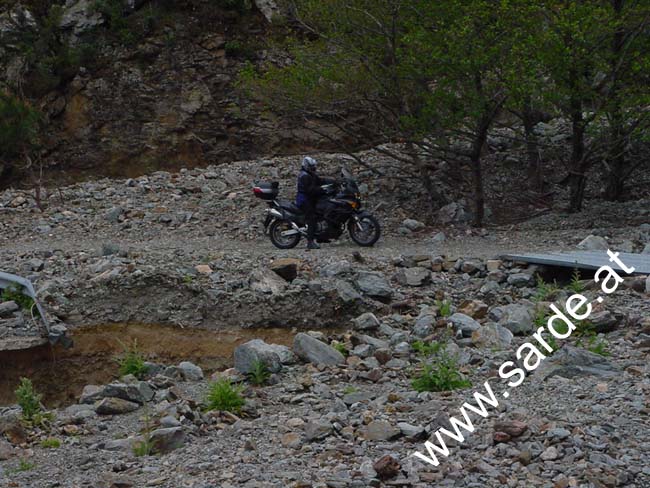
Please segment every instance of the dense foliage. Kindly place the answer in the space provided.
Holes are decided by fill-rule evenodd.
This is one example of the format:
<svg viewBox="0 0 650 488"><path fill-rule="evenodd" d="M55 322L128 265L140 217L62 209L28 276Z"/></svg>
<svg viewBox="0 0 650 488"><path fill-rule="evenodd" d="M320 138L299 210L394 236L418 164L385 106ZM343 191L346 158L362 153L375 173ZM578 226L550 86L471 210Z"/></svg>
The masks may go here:
<svg viewBox="0 0 650 488"><path fill-rule="evenodd" d="M294 16L293 29L280 46L290 54L292 62L282 65L270 63L259 70L251 65L242 75L247 87L275 110L300 118L318 114L338 121L348 140L366 141L368 146L387 141L403 142L400 152L383 147L378 150L393 157L405 175L416 177L425 185L434 208L444 202L430 178L439 160L471 164L475 225L482 225L484 204L482 165L483 149L489 133L504 112L521 118L528 157L530 188L539 189L542 169L541 144L532 129L539 122L552 117L563 117L570 125L570 152L556 156L565 159L570 193L569 211L580 211L588 172L596 163L604 166L607 177L606 198L618 199L635 162L635 151L648 142L644 135L649 121L650 87L650 4L629 0L582 0L574 2L551 0L402 0L294 0L290 8ZM363 115L352 125L350 114Z"/></svg>

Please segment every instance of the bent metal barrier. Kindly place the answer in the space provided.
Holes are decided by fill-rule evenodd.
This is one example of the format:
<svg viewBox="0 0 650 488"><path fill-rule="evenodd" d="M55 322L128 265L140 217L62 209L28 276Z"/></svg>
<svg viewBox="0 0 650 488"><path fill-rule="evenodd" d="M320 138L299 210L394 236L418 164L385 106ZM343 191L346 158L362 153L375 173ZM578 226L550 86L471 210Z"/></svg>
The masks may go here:
<svg viewBox="0 0 650 488"><path fill-rule="evenodd" d="M33 299L37 313L33 313L26 319L0 320L0 350L11 350L26 349L46 344L49 340L51 344L60 343L65 347L69 347L73 344L66 334L66 327L61 324L51 325L43 308L38 300L32 282L22 277L0 271L0 291L10 287L17 287L22 294Z"/></svg>
<svg viewBox="0 0 650 488"><path fill-rule="evenodd" d="M506 254L501 256L502 259L550 266L583 269L588 270L596 270L605 265L609 265L614 269L618 271L623 271L618 264L609 262L607 255L604 251L571 251L573 252L512 254ZM636 268L633 274L650 275L650 254L621 253L618 258L630 266Z"/></svg>

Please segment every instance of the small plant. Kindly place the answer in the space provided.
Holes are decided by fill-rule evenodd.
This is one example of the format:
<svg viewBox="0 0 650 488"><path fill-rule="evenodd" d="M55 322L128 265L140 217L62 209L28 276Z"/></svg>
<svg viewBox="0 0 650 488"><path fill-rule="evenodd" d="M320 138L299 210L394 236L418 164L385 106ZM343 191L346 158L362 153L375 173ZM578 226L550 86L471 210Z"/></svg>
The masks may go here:
<svg viewBox="0 0 650 488"><path fill-rule="evenodd" d="M444 318L448 317L452 315L451 304L452 303L448 300L436 300L435 304L439 309L440 316Z"/></svg>
<svg viewBox="0 0 650 488"><path fill-rule="evenodd" d="M342 354L342 355L346 357L350 354L348 350L344 344L340 342L336 342L332 344L332 347Z"/></svg>
<svg viewBox="0 0 650 488"><path fill-rule="evenodd" d="M145 412L144 418L145 426L143 432L143 440L136 442L133 446L133 454L137 457L150 456L154 451L154 444L151 438L151 433L152 429L151 424L151 418L148 412Z"/></svg>
<svg viewBox="0 0 650 488"><path fill-rule="evenodd" d="M464 378L458 370L458 366L456 358L443 352L438 354L429 362L423 364L422 369L415 377L412 381L412 385L415 390L419 392L430 391L434 392L449 391L456 389L471 387L471 382Z"/></svg>
<svg viewBox="0 0 650 488"><path fill-rule="evenodd" d="M414 351L420 355L424 357L429 357L440 353L444 345L444 344L440 342L436 342L426 343L422 341L416 341L410 345Z"/></svg>
<svg viewBox="0 0 650 488"><path fill-rule="evenodd" d="M599 338L595 336L593 336L588 339L588 343L587 350L593 353L606 357L611 356L611 353L607 350L608 344L604 339Z"/></svg>
<svg viewBox="0 0 650 488"><path fill-rule="evenodd" d="M548 298L559 290L556 280L552 283L546 283L540 275L536 275L536 284L537 290L535 294L533 299L537 302L542 301L546 301Z"/></svg>
<svg viewBox="0 0 650 488"><path fill-rule="evenodd" d="M0 301L12 301L16 303L21 309L26 310L31 310L35 303L33 299L27 295L23 294L23 288L17 284L13 284L6 288L5 288L0 296Z"/></svg>
<svg viewBox="0 0 650 488"><path fill-rule="evenodd" d="M193 276L188 274L184 276L183 281L186 284L191 284L193 281Z"/></svg>
<svg viewBox="0 0 650 488"><path fill-rule="evenodd" d="M355 393L358 391L356 387L349 385L351 386L347 386L343 391L343 394L346 395L350 394Z"/></svg>
<svg viewBox="0 0 650 488"><path fill-rule="evenodd" d="M19 464L16 468L12 469L8 469L7 472L10 473L24 472L29 471L35 468L35 464L24 459L19 460Z"/></svg>
<svg viewBox="0 0 650 488"><path fill-rule="evenodd" d="M245 400L242 395L243 389L243 385L233 385L228 379L223 379L210 384L207 396L206 402L208 410L216 410L230 412L237 414L241 412L241 408L245 405Z"/></svg>
<svg viewBox="0 0 650 488"><path fill-rule="evenodd" d="M574 293L578 294L582 293L585 289L585 287L581 280L580 270L574 269L568 288L569 290L574 292Z"/></svg>
<svg viewBox="0 0 650 488"><path fill-rule="evenodd" d="M146 374L148 369L145 363L144 357L138 349L137 340L134 340L131 346L127 347L123 345L124 349L124 354L116 359L119 365L119 371L121 376L132 374L137 378L142 379Z"/></svg>
<svg viewBox="0 0 650 488"><path fill-rule="evenodd" d="M25 421L30 422L34 421L36 416L42 412L41 403L42 396L35 391L31 380L24 377L20 379L20 383L15 392L18 404L21 408L22 412L22 416Z"/></svg>
<svg viewBox="0 0 650 488"><path fill-rule="evenodd" d="M265 384L271 376L271 373L266 365L263 361L257 360L253 362L252 367L248 374L249 380L252 384L259 386Z"/></svg>
<svg viewBox="0 0 650 488"><path fill-rule="evenodd" d="M48 449L56 449L60 447L61 443L59 439L55 438L49 438L42 440L40 443L41 447Z"/></svg>

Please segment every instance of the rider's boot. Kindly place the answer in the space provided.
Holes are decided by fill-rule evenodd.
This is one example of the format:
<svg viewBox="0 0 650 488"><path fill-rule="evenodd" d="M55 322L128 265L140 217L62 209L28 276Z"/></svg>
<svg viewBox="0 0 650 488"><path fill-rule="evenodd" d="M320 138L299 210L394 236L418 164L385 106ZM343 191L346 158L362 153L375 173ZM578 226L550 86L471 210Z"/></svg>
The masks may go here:
<svg viewBox="0 0 650 488"><path fill-rule="evenodd" d="M316 249L320 249L320 246L313 240L308 240L307 247L308 250Z"/></svg>

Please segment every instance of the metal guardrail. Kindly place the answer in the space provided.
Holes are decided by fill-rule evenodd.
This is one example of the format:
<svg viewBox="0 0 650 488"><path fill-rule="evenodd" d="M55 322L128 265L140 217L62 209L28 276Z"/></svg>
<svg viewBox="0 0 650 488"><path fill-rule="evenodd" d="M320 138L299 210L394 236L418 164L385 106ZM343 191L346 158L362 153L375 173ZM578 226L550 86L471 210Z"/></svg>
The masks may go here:
<svg viewBox="0 0 650 488"><path fill-rule="evenodd" d="M540 253L512 254L506 254L501 256L502 259L552 266L590 270L595 270L606 265L617 271L623 271L619 265L611 261L606 251L570 251L572 252ZM618 258L627 266L636 268L633 274L640 275L645 275L650 274L650 254L624 253L620 252Z"/></svg>
<svg viewBox="0 0 650 488"><path fill-rule="evenodd" d="M50 332L50 327L44 310L41 306L37 298L36 293L32 284L29 280L19 276L3 272L0 272L0 289L4 289L16 284L21 286L23 294L33 299L38 311L43 324L49 336Z"/></svg>

